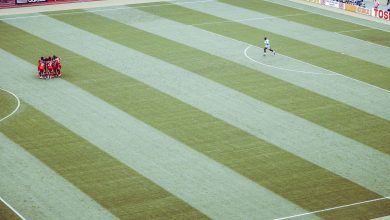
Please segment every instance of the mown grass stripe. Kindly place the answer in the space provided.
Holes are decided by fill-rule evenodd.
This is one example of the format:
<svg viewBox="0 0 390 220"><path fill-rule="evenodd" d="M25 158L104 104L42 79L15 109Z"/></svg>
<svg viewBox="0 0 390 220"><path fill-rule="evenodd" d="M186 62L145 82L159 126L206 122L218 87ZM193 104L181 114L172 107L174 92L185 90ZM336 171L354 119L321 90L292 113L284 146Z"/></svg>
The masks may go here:
<svg viewBox="0 0 390 220"><path fill-rule="evenodd" d="M224 58L237 63L227 63L220 59L190 48L160 39L158 43L152 36L148 41L149 45L155 43L154 47L132 46L160 58L189 70L195 72L253 97L271 104L335 131L388 153L387 143L389 142L390 122L367 114L333 101L287 84L283 84L274 79L258 75L262 73L241 67L237 64L243 64L248 67L259 69L253 66L252 61L243 56L237 55L237 51L240 51L248 45L243 43L218 35L157 17L137 10L129 9L129 11L122 10L121 13L104 11L96 13L118 21L184 44ZM386 118L390 116L386 109L390 108L390 96L386 92L357 84L352 80L344 80L326 81L334 77L302 74L294 74L283 72L278 73L274 68L264 69L267 73L295 83L304 87L334 98L345 103L353 103L355 107L366 110ZM212 61L214 65L224 66L223 74L218 71L204 69L203 67L207 61ZM188 59L184 57L179 60L175 54L193 54L203 58L189 59L187 63L180 60ZM275 96L281 97L286 94L296 94L286 97L290 102L286 102L283 98L275 99ZM164 49L160 52L147 48L161 47L164 45ZM362 130L371 130L373 131L362 136ZM368 129L368 121L373 122L373 118L376 122ZM364 94L371 99L360 99ZM305 66L301 69L310 70L310 66ZM127 33L134 36L136 31ZM313 69L321 74L321 69ZM275 84L280 85L275 92ZM141 18L145 22L136 22ZM281 59L280 62L292 62ZM298 62L294 65L305 65ZM319 106L327 106L327 108L319 108ZM180 35L175 34L180 29ZM354 118L353 124L349 118ZM348 84L352 88L345 88ZM378 135L375 139L373 134ZM136 21L131 19L137 17ZM365 140L364 136L370 138ZM306 112L301 110L306 108ZM340 122L344 126L339 126ZM271 60L276 58L270 57Z"/></svg>
<svg viewBox="0 0 390 220"><path fill-rule="evenodd" d="M67 215L69 219L83 219L87 218L100 219L116 219L114 216L68 182L25 151L18 145L1 133L0 134L0 167L2 172L0 180L0 192L2 196L9 201L22 213L25 218L32 219L56 219Z"/></svg>
<svg viewBox="0 0 390 220"><path fill-rule="evenodd" d="M8 44L1 46L34 64L37 48L43 48L42 53L50 53L56 51L64 56L64 61L73 62L72 68L65 69L65 79L70 81L137 117L214 159L226 165L296 203L314 210L370 199L377 198L377 195L353 183L305 161L226 124L163 94L123 76L83 58L19 30L4 24L7 35L1 35ZM377 216L385 206L375 206L356 212L353 216L366 216L370 218ZM21 51L19 42L28 42ZM326 213L327 218L332 218L332 213ZM14 39L18 36L18 40L13 41L9 39Z"/></svg>
<svg viewBox="0 0 390 220"><path fill-rule="evenodd" d="M15 88L23 99L93 144L148 178L191 205L212 218L230 219L245 218L253 218L257 216L264 216L264 218L274 218L278 216L278 212L291 213L305 210L282 198L276 194L260 186L222 165L214 161L170 137L136 119L116 108L65 81L59 80L50 82L50 84L37 80L33 82L27 79L19 80L23 75L9 69L19 63L19 71L25 72L35 67L6 53L1 53L0 57L8 60L8 65L1 63L13 77L7 78L0 76L1 79L11 85L19 81L21 85ZM34 90L53 95L42 100L39 94L33 94Z"/></svg>
<svg viewBox="0 0 390 220"><path fill-rule="evenodd" d="M288 21L292 21L312 27L321 29L326 31L333 32L338 32L344 35L385 46L390 47L390 32L380 30L363 26L349 22L338 20L334 18L322 16L321 14L308 14L304 16L292 16L287 18ZM293 8L289 7L285 5L281 5L269 2L262 0L249 0L245 1L235 0L220 0L220 2L227 3L239 7L269 15L279 17L288 14L292 14L307 13L307 11ZM373 53L366 50L365 49L364 54ZM359 49L362 45L362 43L356 44ZM337 44L334 44L334 47L337 47ZM353 31L355 30L361 30L359 31Z"/></svg>
<svg viewBox="0 0 390 220"><path fill-rule="evenodd" d="M377 65L349 56L343 55L339 53L308 44L263 30L228 20L188 8L189 4L184 7L167 4L167 6L161 6L157 8L151 7L141 8L143 10L157 14L189 25L210 22L224 22L211 25L198 26L203 29L254 45L263 46L263 37L268 36L271 40L274 47L281 53L290 57L342 74L377 86L389 90L390 88L390 80L387 76L388 68ZM348 66L344 65L348 62ZM194 7L196 3L191 6Z"/></svg>

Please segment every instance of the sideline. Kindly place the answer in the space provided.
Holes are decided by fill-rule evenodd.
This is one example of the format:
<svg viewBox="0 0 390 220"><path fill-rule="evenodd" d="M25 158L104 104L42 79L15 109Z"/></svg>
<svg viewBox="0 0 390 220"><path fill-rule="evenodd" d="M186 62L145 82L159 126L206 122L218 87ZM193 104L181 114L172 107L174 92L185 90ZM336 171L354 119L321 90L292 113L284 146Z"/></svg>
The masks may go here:
<svg viewBox="0 0 390 220"><path fill-rule="evenodd" d="M1 122L8 118L17 112L20 107L20 99L13 93L7 90L0 88L0 90L2 90L10 94L16 98L17 102L17 106L14 110L13 112L12 112L8 115L3 118L0 119L0 123ZM1 196L0 198L1 200Z"/></svg>
<svg viewBox="0 0 390 220"><path fill-rule="evenodd" d="M0 196L0 201L2 202L16 214L20 219L25 220L27 219L25 218L18 212L10 205Z"/></svg>
<svg viewBox="0 0 390 220"><path fill-rule="evenodd" d="M354 206L367 203L374 202L382 200L390 199L390 196L388 196L384 197L375 199L369 200L364 201L350 204L324 209L312 212L309 212L295 215L279 218L273 220L282 220L295 218L303 216L310 215L323 212L329 211L342 208Z"/></svg>

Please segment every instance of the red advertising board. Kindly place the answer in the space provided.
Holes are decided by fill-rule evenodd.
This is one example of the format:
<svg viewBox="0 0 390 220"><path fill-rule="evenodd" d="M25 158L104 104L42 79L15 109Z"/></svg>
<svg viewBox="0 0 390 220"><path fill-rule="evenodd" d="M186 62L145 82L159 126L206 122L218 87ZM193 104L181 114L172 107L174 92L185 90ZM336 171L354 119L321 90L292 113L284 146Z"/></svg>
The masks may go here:
<svg viewBox="0 0 390 220"><path fill-rule="evenodd" d="M371 14L372 16L385 20L390 20L390 12L388 11L386 11L378 9L373 9L372 13Z"/></svg>

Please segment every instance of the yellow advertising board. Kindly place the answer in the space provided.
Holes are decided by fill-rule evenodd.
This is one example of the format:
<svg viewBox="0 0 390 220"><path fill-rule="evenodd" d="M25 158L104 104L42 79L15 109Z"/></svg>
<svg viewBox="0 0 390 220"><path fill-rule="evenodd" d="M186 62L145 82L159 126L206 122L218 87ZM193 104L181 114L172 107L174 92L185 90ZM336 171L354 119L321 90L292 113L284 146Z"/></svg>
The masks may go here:
<svg viewBox="0 0 390 220"><path fill-rule="evenodd" d="M319 4L319 1L321 0L305 0L305 1L313 3L315 3Z"/></svg>
<svg viewBox="0 0 390 220"><path fill-rule="evenodd" d="M353 12L356 12L357 10L357 6L349 4L345 4L345 10Z"/></svg>

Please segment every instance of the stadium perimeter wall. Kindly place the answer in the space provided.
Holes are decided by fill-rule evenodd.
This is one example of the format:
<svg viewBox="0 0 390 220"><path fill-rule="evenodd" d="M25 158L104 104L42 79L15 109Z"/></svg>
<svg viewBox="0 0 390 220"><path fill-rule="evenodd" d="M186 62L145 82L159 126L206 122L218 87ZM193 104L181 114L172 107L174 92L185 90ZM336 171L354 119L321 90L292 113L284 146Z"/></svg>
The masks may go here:
<svg viewBox="0 0 390 220"><path fill-rule="evenodd" d="M381 6L381 7L377 9L373 8L370 4L368 7L361 7L354 5L344 3L336 1L337 0L302 0L300 1L305 1L309 3L321 5L338 9L364 15L373 17L377 19L383 20L390 24L390 11L386 11L386 7Z"/></svg>

